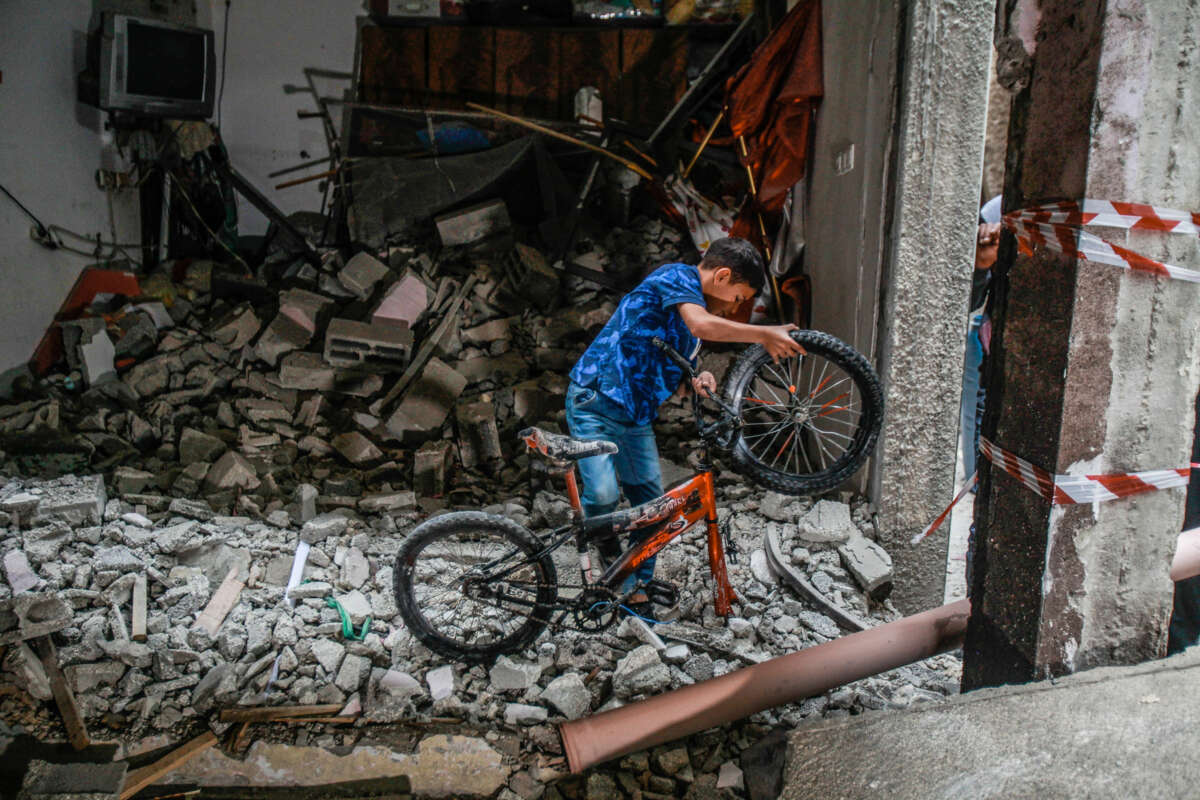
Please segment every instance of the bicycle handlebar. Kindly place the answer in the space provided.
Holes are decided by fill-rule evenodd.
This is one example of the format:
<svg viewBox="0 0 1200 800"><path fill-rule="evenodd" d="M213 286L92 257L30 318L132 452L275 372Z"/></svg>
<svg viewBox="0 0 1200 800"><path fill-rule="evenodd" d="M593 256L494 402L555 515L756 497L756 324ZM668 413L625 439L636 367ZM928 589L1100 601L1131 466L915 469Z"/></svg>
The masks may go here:
<svg viewBox="0 0 1200 800"><path fill-rule="evenodd" d="M697 373L691 364L679 353L672 347L659 337L653 337L651 341L653 345L669 357L673 361L684 370L685 374L691 378L695 378Z"/></svg>

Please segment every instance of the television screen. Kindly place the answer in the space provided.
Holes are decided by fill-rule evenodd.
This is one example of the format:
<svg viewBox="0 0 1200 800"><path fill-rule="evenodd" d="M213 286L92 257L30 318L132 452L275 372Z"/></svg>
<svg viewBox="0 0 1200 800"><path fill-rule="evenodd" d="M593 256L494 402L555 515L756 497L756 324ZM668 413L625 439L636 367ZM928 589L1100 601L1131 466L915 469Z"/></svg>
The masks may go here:
<svg viewBox="0 0 1200 800"><path fill-rule="evenodd" d="M203 100L205 91L205 74L203 68L206 52L206 43L203 34L146 24L130 20L127 27L127 48L128 58L126 91L130 94L181 100Z"/></svg>

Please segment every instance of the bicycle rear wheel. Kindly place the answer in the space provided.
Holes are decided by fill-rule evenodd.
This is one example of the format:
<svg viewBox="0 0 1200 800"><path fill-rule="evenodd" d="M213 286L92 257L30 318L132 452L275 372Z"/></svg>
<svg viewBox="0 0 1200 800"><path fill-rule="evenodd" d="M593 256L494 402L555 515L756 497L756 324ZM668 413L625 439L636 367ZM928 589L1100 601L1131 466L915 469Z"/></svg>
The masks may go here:
<svg viewBox="0 0 1200 800"><path fill-rule="evenodd" d="M401 546L394 569L394 584L398 608L412 635L436 653L462 662L485 662L528 646L544 628L557 596L556 572L550 555L534 558L544 546L532 532L506 518L479 512L459 512L438 516L421 524L410 533Z"/></svg>
<svg viewBox="0 0 1200 800"><path fill-rule="evenodd" d="M761 345L751 346L741 353L728 372L723 389L724 401L738 412L743 426L731 450L733 466L738 472L771 490L792 495L834 488L853 474L870 457L882 425L883 395L877 375L865 358L846 343L826 333L799 329L791 334L808 353L774 362Z"/></svg>

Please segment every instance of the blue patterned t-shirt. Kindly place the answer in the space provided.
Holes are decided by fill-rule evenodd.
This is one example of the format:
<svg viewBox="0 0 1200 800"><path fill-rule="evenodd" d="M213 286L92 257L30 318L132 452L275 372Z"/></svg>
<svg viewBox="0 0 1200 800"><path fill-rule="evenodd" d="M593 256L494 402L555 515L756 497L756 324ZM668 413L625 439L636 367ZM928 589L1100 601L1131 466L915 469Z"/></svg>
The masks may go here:
<svg viewBox="0 0 1200 800"><path fill-rule="evenodd" d="M684 371L651 343L654 337L659 337L693 362L699 351L700 342L688 329L676 307L680 303L693 303L706 308L698 269L692 265L673 263L658 268L622 299L613 315L572 369L569 379L582 387L594 389L624 409L634 425L646 425L655 418L659 407L679 387Z"/></svg>

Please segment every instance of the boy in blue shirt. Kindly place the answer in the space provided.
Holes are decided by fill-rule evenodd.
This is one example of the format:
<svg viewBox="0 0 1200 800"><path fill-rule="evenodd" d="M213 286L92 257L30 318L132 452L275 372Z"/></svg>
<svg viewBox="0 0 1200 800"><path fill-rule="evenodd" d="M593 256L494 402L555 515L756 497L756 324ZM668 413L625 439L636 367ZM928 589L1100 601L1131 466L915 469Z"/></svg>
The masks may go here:
<svg viewBox="0 0 1200 800"><path fill-rule="evenodd" d="M709 307L723 313L760 292L766 277L759 252L745 239L725 238L712 243L698 266L676 263L660 266L622 299L616 311L572 369L566 401L567 423L571 436L587 440L604 439L618 444L619 453L582 459L578 465L583 480L582 503L586 517L611 513L620 501L619 488L634 506L655 499L663 493L657 448L651 425L661 404L681 387L684 371L651 343L656 336L695 363L702 341L760 343L775 360L805 352L789 335L794 325L762 326L733 322L709 311ZM704 396L717 388L714 376L706 370L693 379L691 388ZM654 558L647 560L631 578L627 590L653 578ZM646 595L639 591L628 599L637 612L644 614L650 610ZM631 544L641 540L636 533L631 536Z"/></svg>

